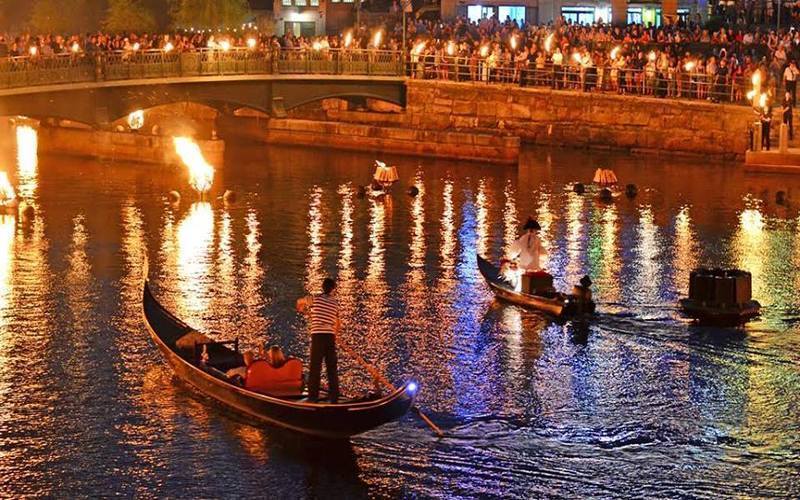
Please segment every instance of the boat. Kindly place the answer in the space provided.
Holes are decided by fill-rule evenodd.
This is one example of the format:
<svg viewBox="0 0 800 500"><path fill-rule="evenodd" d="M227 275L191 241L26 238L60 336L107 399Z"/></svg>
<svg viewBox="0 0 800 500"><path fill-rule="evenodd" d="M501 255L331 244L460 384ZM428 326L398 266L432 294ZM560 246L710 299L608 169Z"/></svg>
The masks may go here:
<svg viewBox="0 0 800 500"><path fill-rule="evenodd" d="M497 298L523 307L540 311L559 318L568 318L593 315L596 305L591 300L585 301L575 295L560 293L555 291L538 294L531 294L518 291L502 276L499 268L478 254L477 258L479 270Z"/></svg>
<svg viewBox="0 0 800 500"><path fill-rule="evenodd" d="M403 417L413 405L417 390L416 382L408 382L385 396L371 395L360 398L340 398L338 403L320 402L310 402L303 399L308 395L301 391L291 394L277 396L246 389L236 384L225 375L226 370L243 364L243 357L238 348L238 340L195 344L193 351L178 347L178 340L195 330L172 314L159 303L151 292L149 282L145 280L143 291L143 316L150 336L177 377L204 395L258 422L273 425L317 437L332 439L344 439L370 430ZM202 356L198 356L198 348L202 349Z"/></svg>
<svg viewBox="0 0 800 500"><path fill-rule="evenodd" d="M743 324L759 316L761 307L759 302L752 299L752 273L738 269L707 269L701 268L693 270L690 274L689 287L689 296L678 301L684 314L702 324L707 324L723 326Z"/></svg>

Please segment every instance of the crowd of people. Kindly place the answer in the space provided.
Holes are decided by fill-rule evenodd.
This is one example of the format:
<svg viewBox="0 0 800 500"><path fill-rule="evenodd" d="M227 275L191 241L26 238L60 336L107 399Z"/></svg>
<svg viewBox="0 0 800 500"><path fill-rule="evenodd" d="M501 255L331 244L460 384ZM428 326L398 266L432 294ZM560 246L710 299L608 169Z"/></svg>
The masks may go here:
<svg viewBox="0 0 800 500"><path fill-rule="evenodd" d="M694 22L659 27L636 25L613 27L607 24L579 25L564 23L542 26L489 18L474 22L460 18L448 23L425 21L409 22L404 38L400 22L388 21L381 26L359 28L334 36L306 37L290 34L279 36L247 32L222 33L209 31L176 32L167 34L116 34L94 33L82 35L0 36L0 57L23 57L68 54L90 55L113 51L128 53L147 50L182 51L243 48L272 54L277 51L324 54L336 52L330 49L403 51L410 75L415 78L512 83L523 85L546 85L559 88L706 99L717 101L746 102L754 73L759 72L760 87L774 97L784 88L792 92L793 102L798 69L789 63L800 55L800 32L792 27L776 30L726 25L712 31Z"/></svg>

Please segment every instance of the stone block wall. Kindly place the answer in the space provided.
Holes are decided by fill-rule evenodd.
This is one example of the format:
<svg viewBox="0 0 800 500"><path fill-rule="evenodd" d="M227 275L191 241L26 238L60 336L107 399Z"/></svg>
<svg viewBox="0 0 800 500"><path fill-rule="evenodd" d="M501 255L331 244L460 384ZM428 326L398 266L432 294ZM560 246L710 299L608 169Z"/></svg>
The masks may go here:
<svg viewBox="0 0 800 500"><path fill-rule="evenodd" d="M519 137L523 142L571 147L617 148L630 150L671 154L712 156L719 159L742 159L748 145L748 127L757 117L749 107L707 102L560 91L536 88L522 88L518 86L410 80L408 84L407 107L403 113L375 113L328 108L327 120L427 130L467 132Z"/></svg>

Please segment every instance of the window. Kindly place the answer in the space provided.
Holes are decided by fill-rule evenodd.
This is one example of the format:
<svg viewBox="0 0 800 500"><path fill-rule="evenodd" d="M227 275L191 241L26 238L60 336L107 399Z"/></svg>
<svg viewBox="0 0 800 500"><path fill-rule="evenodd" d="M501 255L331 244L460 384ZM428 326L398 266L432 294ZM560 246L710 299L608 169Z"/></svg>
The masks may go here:
<svg viewBox="0 0 800 500"><path fill-rule="evenodd" d="M628 9L627 14L627 24L642 24L642 8L634 8L632 9Z"/></svg>
<svg viewBox="0 0 800 500"><path fill-rule="evenodd" d="M294 5L297 6L306 6L307 4L307 0L294 0Z"/></svg>
<svg viewBox="0 0 800 500"><path fill-rule="evenodd" d="M588 7L563 7L561 12L566 22L574 24L584 24L588 25L595 22L595 9Z"/></svg>
<svg viewBox="0 0 800 500"><path fill-rule="evenodd" d="M467 11L468 15L468 19L473 22L478 22L483 19L495 17L495 7L491 6L472 5L468 5Z"/></svg>
<svg viewBox="0 0 800 500"><path fill-rule="evenodd" d="M309 5L314 6L319 6L319 0L310 0L309 3Z"/></svg>
<svg viewBox="0 0 800 500"><path fill-rule="evenodd" d="M505 22L507 18L516 21L520 25L525 22L525 6L498 6L498 17L501 22Z"/></svg>
<svg viewBox="0 0 800 500"><path fill-rule="evenodd" d="M281 5L284 6L291 6L292 4L292 0L282 0Z"/></svg>

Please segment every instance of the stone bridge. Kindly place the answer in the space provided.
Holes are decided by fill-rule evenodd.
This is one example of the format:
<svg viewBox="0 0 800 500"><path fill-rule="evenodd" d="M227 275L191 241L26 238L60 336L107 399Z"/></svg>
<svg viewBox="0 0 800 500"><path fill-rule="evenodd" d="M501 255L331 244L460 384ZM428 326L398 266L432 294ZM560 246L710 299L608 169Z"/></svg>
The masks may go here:
<svg viewBox="0 0 800 500"><path fill-rule="evenodd" d="M395 53L369 51L284 53L280 55L256 53L251 51L201 51L171 55L154 51L134 57L113 54L95 58L70 56L17 58L16 64L0 63L0 115L10 116L21 115L39 119L50 118L64 119L102 127L137 110L167 104L190 102L208 105L225 113L241 108L250 108L278 117L284 116L287 110L318 100L335 97L349 99L373 98L405 107L406 88L401 56Z"/></svg>

